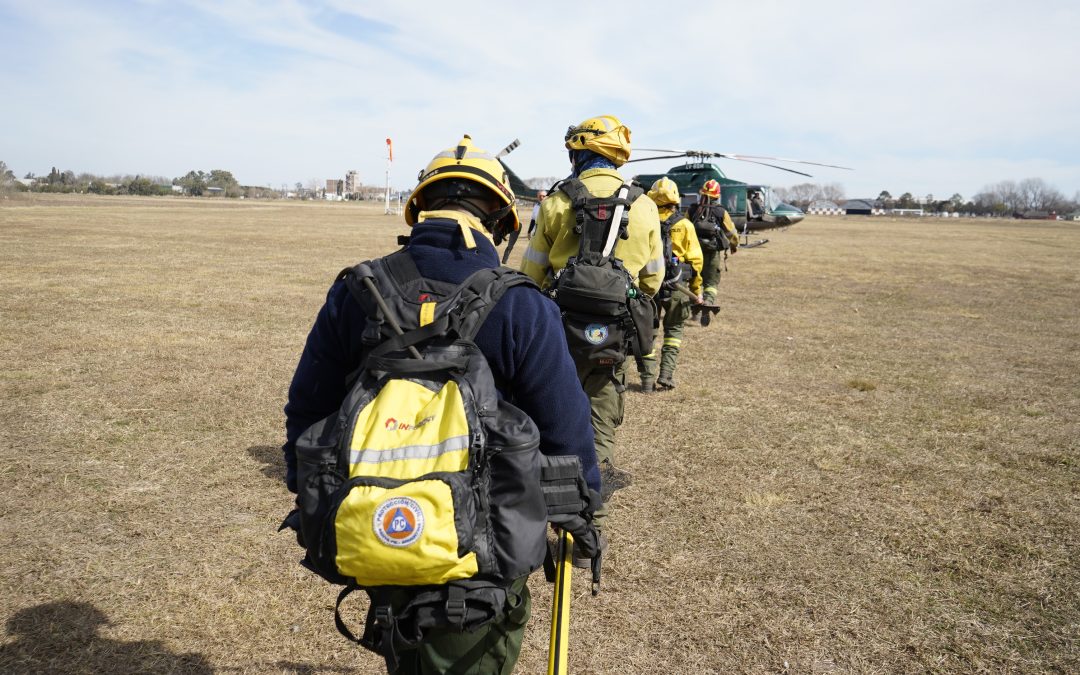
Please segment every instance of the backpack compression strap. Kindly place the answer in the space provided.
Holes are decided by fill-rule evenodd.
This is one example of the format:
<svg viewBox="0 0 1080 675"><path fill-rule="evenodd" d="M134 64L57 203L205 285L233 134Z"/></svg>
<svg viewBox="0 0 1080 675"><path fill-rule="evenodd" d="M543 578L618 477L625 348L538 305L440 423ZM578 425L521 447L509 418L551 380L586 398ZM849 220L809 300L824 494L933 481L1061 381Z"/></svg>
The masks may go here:
<svg viewBox="0 0 1080 675"><path fill-rule="evenodd" d="M535 282L522 272L503 267L480 270L472 274L461 284L459 301L450 313L451 326L461 338L472 341L482 325L506 291L515 286L524 285L539 289Z"/></svg>

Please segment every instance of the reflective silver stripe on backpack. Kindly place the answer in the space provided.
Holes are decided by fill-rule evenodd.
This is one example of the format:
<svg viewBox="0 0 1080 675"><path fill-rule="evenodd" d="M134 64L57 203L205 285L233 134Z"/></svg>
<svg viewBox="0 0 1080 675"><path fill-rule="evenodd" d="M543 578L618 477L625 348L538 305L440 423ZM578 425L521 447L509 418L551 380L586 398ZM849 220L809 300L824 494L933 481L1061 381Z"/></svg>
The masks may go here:
<svg viewBox="0 0 1080 675"><path fill-rule="evenodd" d="M350 464L365 463L373 464L405 460L424 459L432 459L446 453L463 450L469 448L469 439L467 435L450 438L440 443L432 445L419 445L399 447L383 450L373 449L351 450L349 457Z"/></svg>

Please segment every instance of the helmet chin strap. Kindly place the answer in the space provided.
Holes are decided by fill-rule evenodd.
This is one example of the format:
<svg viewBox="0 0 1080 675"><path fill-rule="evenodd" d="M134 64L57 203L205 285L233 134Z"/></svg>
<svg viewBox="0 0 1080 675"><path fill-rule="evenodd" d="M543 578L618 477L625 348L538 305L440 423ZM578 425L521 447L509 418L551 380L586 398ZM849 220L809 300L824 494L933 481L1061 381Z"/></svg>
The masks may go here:
<svg viewBox="0 0 1080 675"><path fill-rule="evenodd" d="M494 243L498 245L505 239L506 233L501 225L501 221L510 214L515 204L509 204L501 208L491 212L486 215L481 217L481 222L492 234Z"/></svg>
<svg viewBox="0 0 1080 675"><path fill-rule="evenodd" d="M501 244L506 235L499 223L509 214L514 207L513 203L493 211L488 211L478 205L468 197L447 196L440 199L431 206L433 210L444 207L448 204L452 204L464 210L477 218L485 228L492 234L493 240L496 245Z"/></svg>

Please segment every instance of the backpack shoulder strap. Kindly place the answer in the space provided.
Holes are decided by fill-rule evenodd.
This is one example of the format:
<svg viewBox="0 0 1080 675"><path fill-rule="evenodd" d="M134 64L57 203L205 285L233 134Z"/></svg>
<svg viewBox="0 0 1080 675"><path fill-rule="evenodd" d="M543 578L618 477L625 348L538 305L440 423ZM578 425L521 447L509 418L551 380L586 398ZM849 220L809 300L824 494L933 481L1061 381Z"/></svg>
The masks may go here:
<svg viewBox="0 0 1080 675"><path fill-rule="evenodd" d="M613 258L613 252L618 239L626 237L629 220L629 211L633 202L644 193L641 187L625 181L610 197L594 197L578 178L570 178L559 184L558 188L570 197L576 220L575 232L579 237L579 250L576 260L593 265L603 265L609 258Z"/></svg>
<svg viewBox="0 0 1080 675"><path fill-rule="evenodd" d="M434 338L445 336L452 333L461 339L472 341L481 326L504 293L514 286L529 285L539 290L534 281L522 272L508 268L484 268L469 276L443 303L447 310L438 310L432 323L387 338L372 350L369 357L378 357L413 346L420 345ZM422 370L429 367L419 363L414 366Z"/></svg>
<svg viewBox="0 0 1080 675"><path fill-rule="evenodd" d="M540 289L532 279L520 271L503 267L480 270L472 274L460 286L458 300L450 314L451 325L460 337L471 341L504 294L511 288L522 285Z"/></svg>
<svg viewBox="0 0 1080 675"><path fill-rule="evenodd" d="M680 210L676 209L668 218L661 222L661 228L660 228L665 264L669 266L673 255L673 250L672 231L674 224L683 219L683 215Z"/></svg>
<svg viewBox="0 0 1080 675"><path fill-rule="evenodd" d="M361 306L367 317L367 325L362 337L365 344L373 346L396 334L388 329L392 323L371 295L364 280L369 279L375 284L394 320L406 330L417 327L421 322L419 317L421 304L441 302L453 294L458 286L454 284L425 278L420 273L412 257L405 248L384 257L360 263L339 273L337 280L344 280L350 293Z"/></svg>
<svg viewBox="0 0 1080 675"><path fill-rule="evenodd" d="M553 186L553 190L561 191L569 197L576 211L578 202L583 205L588 198L591 197L591 194L580 179L574 177L570 177L560 181Z"/></svg>
<svg viewBox="0 0 1080 675"><path fill-rule="evenodd" d="M367 288L362 279L367 278L372 280L383 295L399 295L395 286L411 286L423 280L411 257L404 248L381 258L362 262L352 267L346 268L339 273L335 281L344 280L351 295L367 309L370 301Z"/></svg>
<svg viewBox="0 0 1080 675"><path fill-rule="evenodd" d="M369 346L377 344L383 340L382 326L388 319L383 310L384 307L394 315L393 319L400 324L406 319L399 302L395 302L399 295L396 290L387 269L386 261L397 253L385 258L366 261L344 270L339 275L338 280L344 280L349 293L361 307L366 317L366 323L362 336L362 341ZM366 285L365 280L370 280L382 296L389 300L382 307L375 301Z"/></svg>
<svg viewBox="0 0 1080 675"><path fill-rule="evenodd" d="M706 222L709 218L711 213L711 209L710 207L699 202L695 202L690 208L689 214L689 219L696 225Z"/></svg>

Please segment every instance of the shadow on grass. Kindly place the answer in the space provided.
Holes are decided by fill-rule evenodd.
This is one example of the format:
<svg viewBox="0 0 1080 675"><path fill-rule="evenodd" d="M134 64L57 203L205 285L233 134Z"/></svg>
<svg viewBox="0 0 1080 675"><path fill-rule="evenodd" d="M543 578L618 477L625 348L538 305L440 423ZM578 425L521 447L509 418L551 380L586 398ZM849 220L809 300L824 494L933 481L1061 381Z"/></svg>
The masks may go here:
<svg viewBox="0 0 1080 675"><path fill-rule="evenodd" d="M238 672L242 673L253 672L278 672L284 675L315 675L319 673L355 673L356 669L349 667L336 667L323 664L309 664L280 660L275 662L265 663L254 663L243 666L222 666L215 672L222 673Z"/></svg>
<svg viewBox="0 0 1080 675"><path fill-rule="evenodd" d="M11 673L171 673L208 674L214 672L205 657L196 653L173 653L159 640L123 642L98 635L100 627L109 625L107 615L87 602L58 601L18 610L7 621L7 631L15 640L0 647L0 672Z"/></svg>
<svg viewBox="0 0 1080 675"><path fill-rule="evenodd" d="M334 667L330 667L323 665L315 665L291 662L287 661L279 661L272 664L274 668L279 669L281 672L298 675L315 675L318 673L351 673L356 672L354 668Z"/></svg>
<svg viewBox="0 0 1080 675"><path fill-rule="evenodd" d="M285 466L281 448L280 446L257 445L246 448L250 456L262 464L261 471L264 475L282 483L285 479Z"/></svg>

